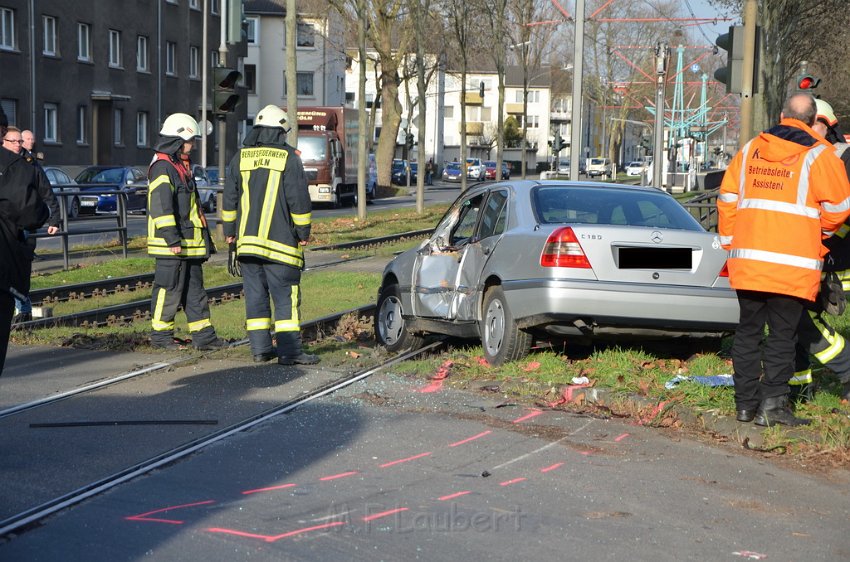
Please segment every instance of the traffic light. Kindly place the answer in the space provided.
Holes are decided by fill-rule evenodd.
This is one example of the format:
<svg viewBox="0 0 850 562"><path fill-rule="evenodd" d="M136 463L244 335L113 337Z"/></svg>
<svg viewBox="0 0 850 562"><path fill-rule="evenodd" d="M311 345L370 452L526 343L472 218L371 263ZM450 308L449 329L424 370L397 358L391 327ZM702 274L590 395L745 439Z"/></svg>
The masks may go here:
<svg viewBox="0 0 850 562"><path fill-rule="evenodd" d="M817 88L821 81L821 79L813 76L809 74L803 74L798 77L797 82L797 86L798 90L808 90L812 89Z"/></svg>
<svg viewBox="0 0 850 562"><path fill-rule="evenodd" d="M213 83L214 87L213 98L213 112L220 115L230 113L234 111L240 100L240 96L235 91L236 85L241 78L241 74L235 69L223 67L213 67Z"/></svg>
<svg viewBox="0 0 850 562"><path fill-rule="evenodd" d="M480 81L479 86L479 95L483 100L484 94L484 82L482 81Z"/></svg>
<svg viewBox="0 0 850 562"><path fill-rule="evenodd" d="M556 154L562 150L565 146L564 139L560 135L560 133L556 133L554 138L553 145L553 150Z"/></svg>
<svg viewBox="0 0 850 562"><path fill-rule="evenodd" d="M718 81L725 84L727 93L741 93L742 89L743 66L744 60L744 26L730 26L728 33L719 35L716 41L717 47L727 51L727 59L726 66L719 68L715 71L714 76ZM753 93L757 93L758 89L760 28L756 28L756 39L754 49L753 78Z"/></svg>
<svg viewBox="0 0 850 562"><path fill-rule="evenodd" d="M406 147L409 151L410 150L414 147L414 137L412 133L408 132L406 135Z"/></svg>

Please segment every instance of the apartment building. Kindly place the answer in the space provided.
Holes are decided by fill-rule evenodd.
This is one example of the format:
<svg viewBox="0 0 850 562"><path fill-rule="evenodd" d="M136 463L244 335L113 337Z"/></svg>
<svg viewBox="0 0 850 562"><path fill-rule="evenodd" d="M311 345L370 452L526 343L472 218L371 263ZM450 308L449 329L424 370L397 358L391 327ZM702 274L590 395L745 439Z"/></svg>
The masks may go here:
<svg viewBox="0 0 850 562"><path fill-rule="evenodd" d="M147 164L162 121L173 112L186 112L200 119L203 65L217 62L223 0L206 0L210 12L204 24L203 0L131 0L119 1L89 0L0 0L0 73L3 77L0 102L11 123L35 132L46 161L56 165L80 166L90 164ZM226 146L233 150L236 144L236 126L229 128ZM217 140L213 136L208 144L208 159L213 161ZM230 67L241 53L230 45ZM208 39L208 52L203 52L205 26ZM229 118L235 126L238 113Z"/></svg>

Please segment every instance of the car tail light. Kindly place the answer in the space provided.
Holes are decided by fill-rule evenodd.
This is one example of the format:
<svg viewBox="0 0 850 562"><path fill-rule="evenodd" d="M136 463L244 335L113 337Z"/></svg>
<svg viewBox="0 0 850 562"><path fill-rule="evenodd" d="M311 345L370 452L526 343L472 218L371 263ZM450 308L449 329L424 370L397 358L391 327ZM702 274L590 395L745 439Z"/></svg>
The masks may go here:
<svg viewBox="0 0 850 562"><path fill-rule="evenodd" d="M592 268L571 227L562 227L553 231L549 236L544 247L540 260L541 266L546 267Z"/></svg>
<svg viewBox="0 0 850 562"><path fill-rule="evenodd" d="M720 277L729 277L728 265L725 261L724 264L721 270L718 275Z"/></svg>

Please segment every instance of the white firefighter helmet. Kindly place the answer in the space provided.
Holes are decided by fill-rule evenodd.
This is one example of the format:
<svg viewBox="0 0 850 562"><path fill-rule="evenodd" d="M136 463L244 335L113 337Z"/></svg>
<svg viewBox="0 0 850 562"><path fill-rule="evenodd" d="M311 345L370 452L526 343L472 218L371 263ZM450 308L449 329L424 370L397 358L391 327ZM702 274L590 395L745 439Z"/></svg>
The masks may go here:
<svg viewBox="0 0 850 562"><path fill-rule="evenodd" d="M167 117L164 122L159 133L164 136L179 137L185 141L189 141L201 135L202 133L196 120L187 114L181 113L175 113Z"/></svg>
<svg viewBox="0 0 850 562"><path fill-rule="evenodd" d="M280 108L274 105L268 105L261 109L256 116L254 125L258 126L273 127L284 129L286 131L290 130L288 115Z"/></svg>
<svg viewBox="0 0 850 562"><path fill-rule="evenodd" d="M817 119L825 121L829 127L834 127L838 121L834 113L832 106L827 102L821 99L816 99L817 113Z"/></svg>

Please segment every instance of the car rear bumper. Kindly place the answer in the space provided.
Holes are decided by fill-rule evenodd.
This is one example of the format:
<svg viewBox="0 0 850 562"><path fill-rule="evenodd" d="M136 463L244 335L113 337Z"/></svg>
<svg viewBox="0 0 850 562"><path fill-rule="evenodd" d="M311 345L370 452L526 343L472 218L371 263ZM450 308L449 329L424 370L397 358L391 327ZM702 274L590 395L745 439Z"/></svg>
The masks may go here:
<svg viewBox="0 0 850 562"><path fill-rule="evenodd" d="M629 284L627 288L621 283L533 279L503 283L509 306L521 327L540 326L553 333L580 333L587 334L624 331L634 333L639 329L664 333L719 332L734 330L739 321L739 308L735 291L727 288L707 288L663 285Z"/></svg>

